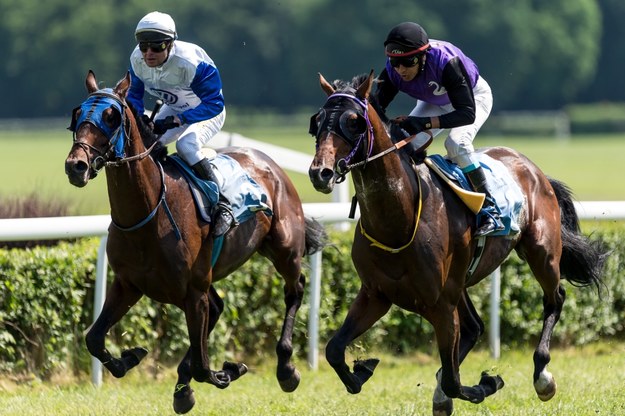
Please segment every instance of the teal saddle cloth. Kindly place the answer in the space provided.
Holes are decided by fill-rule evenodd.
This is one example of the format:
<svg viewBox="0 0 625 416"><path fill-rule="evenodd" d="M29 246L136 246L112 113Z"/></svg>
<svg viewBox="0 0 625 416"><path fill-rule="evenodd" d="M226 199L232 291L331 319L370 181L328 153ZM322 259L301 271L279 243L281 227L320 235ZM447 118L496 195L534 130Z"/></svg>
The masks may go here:
<svg viewBox="0 0 625 416"><path fill-rule="evenodd" d="M504 230L488 235L491 236L504 236L517 234L520 230L519 225L519 221L524 201L524 196L520 188L503 163L492 158L484 153L476 152L479 162L483 169L490 189L495 200L500 217L505 227ZM427 156L451 179L464 189L474 192L463 172L456 164L440 155ZM481 215L488 215L482 212L477 214L476 220Z"/></svg>
<svg viewBox="0 0 625 416"><path fill-rule="evenodd" d="M211 208L219 201L220 193L230 204L237 222L242 223L254 216L256 212L261 211L270 216L272 212L267 204L268 196L264 190L240 165L235 159L223 154L217 154L216 158L210 160L220 184L198 178L190 167L177 154L168 157L178 167L189 183L199 212L206 222L211 222L210 216L206 212L211 212Z"/></svg>
<svg viewBox="0 0 625 416"><path fill-rule="evenodd" d="M266 192L240 165L236 160L224 154L218 154L211 160L214 170L219 182L218 184L197 177L191 168L175 153L167 158L180 170L187 181L194 199L198 212L204 221L210 223L212 208L220 201L220 195L230 203L236 222L240 224L254 217L257 212L262 211L268 216L274 215L267 203L268 197ZM224 235L215 239L211 262L213 267L217 261L223 245Z"/></svg>

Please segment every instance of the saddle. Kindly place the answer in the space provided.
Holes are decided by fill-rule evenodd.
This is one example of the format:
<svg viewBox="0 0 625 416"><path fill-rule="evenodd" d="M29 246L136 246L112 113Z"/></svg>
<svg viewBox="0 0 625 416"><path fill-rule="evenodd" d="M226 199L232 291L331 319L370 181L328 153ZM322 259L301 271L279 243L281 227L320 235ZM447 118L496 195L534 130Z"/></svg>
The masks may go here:
<svg viewBox="0 0 625 416"><path fill-rule="evenodd" d="M524 196L519 186L502 163L481 152L474 153L484 170L486 178L489 184L496 202L500 217L505 227L502 231L493 234L490 236L505 236L517 234L520 230L518 222L524 202ZM481 209L485 198L484 194L474 192L464 174L456 164L440 155L433 155L425 158L425 162L432 172L436 173L450 188L475 215L481 215Z"/></svg>
<svg viewBox="0 0 625 416"><path fill-rule="evenodd" d="M167 160L176 166L188 183L194 201L198 212L203 221L210 223L211 219L208 213L212 212L212 208L219 202L220 193L230 202L235 220L240 224L254 217L257 212L262 211L268 216L272 216L273 212L267 204L268 197L265 191L241 166L236 160L226 154L216 153L213 149L204 148L203 153L210 159L219 182L217 183L199 178L188 164L177 154L167 156ZM215 240L212 263L214 265L221 250L224 236L221 236Z"/></svg>

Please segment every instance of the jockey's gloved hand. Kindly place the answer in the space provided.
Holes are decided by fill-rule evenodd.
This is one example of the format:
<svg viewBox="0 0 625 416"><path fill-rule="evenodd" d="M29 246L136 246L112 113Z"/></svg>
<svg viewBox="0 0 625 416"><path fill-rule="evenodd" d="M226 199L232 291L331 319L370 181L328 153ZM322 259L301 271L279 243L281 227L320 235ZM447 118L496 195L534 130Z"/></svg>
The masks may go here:
<svg viewBox="0 0 625 416"><path fill-rule="evenodd" d="M432 128L431 117L424 117L408 116L399 121L399 126L408 132L409 134L414 135L421 132Z"/></svg>
<svg viewBox="0 0 625 416"><path fill-rule="evenodd" d="M141 115L142 122L147 126L150 126L152 122L149 116L145 114Z"/></svg>
<svg viewBox="0 0 625 416"><path fill-rule="evenodd" d="M180 125L174 121L174 116L168 116L163 119L155 120L153 130L154 134L160 135L166 132L167 130L178 127Z"/></svg>

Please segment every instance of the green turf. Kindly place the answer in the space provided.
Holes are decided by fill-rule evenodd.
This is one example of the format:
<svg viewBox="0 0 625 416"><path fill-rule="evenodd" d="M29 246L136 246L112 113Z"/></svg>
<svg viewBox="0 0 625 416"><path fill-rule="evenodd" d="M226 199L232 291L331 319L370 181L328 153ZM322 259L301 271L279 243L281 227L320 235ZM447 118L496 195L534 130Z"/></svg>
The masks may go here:
<svg viewBox="0 0 625 416"><path fill-rule="evenodd" d="M282 393L275 378L274 358L270 357L261 365L250 365L250 372L223 391L206 384L193 382L191 387L195 390L196 406L188 415L323 416L412 416L431 415L432 394L435 384L434 374L439 366L437 355L416 354L402 358L383 356L373 376L356 396L348 393L322 356L318 372L311 371L301 359L297 364L302 374L301 384L294 393ZM461 367L461 379L464 384L476 385L482 370L501 375L506 384L504 388L478 405L456 400L454 416L491 415L522 416L625 415L625 403L622 392L625 385L624 361L625 347L622 343L603 342L589 346L551 350L552 360L548 368L553 374L558 385L557 395L547 403L537 398L532 385L532 349L503 350L500 360L492 359L486 350L471 352ZM97 415L173 415L172 396L175 383L175 369L150 369L148 363L143 363L121 380L106 374L101 389L91 387L86 376L82 381L60 380L19 384L0 377L0 414L7 416ZM377 356L360 350L365 357Z"/></svg>
<svg viewBox="0 0 625 416"><path fill-rule="evenodd" d="M64 173L64 162L71 145L71 133L64 130L46 131L0 131L0 143L3 149L0 164L0 197L10 197L36 193L46 198L66 200L71 207L71 213L77 215L105 214L109 212L104 173L81 189L70 186ZM475 143L476 147L499 145L513 147L528 156L548 174L567 183L573 190L578 200L625 200L625 187L622 182L623 174L620 169L625 151L625 138L621 135L596 135L560 141L550 137L526 139L510 138L478 137ZM245 136L310 154L314 153L314 141L307 133L307 128L302 127L232 129ZM313 189L306 175L289 172L304 202L325 202L330 200L329 196L320 194ZM429 153L444 153L443 138L437 138L431 148Z"/></svg>

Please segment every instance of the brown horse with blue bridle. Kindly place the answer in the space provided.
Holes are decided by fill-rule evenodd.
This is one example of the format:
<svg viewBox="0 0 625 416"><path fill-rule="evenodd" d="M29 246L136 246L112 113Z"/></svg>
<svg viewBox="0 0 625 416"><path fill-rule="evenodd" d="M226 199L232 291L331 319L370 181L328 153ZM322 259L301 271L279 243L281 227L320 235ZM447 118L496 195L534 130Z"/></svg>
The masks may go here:
<svg viewBox="0 0 625 416"><path fill-rule="evenodd" d="M256 252L267 257L284 280L284 297L286 309L281 334L277 344L277 378L282 389L290 393L298 387L301 376L292 362L292 338L296 315L304 294L305 277L302 272L302 257L322 249L326 236L321 224L305 216L298 193L284 171L263 152L247 148L224 148L219 153L224 157L235 161L249 177L266 195L263 209L248 211L246 219L220 239L213 238L210 223L200 216L193 199L190 186L179 167L155 154L157 138L127 104L125 99L130 83L128 74L112 89L99 89L94 74L90 71L85 81L89 96L74 112L70 128L74 133L74 142L65 163L65 169L71 184L82 187L105 167L112 221L107 244L107 256L115 277L108 291L102 311L86 336L87 349L116 377L122 377L145 357L148 351L141 347L124 350L119 357L114 357L105 347L105 335L143 295L159 302L177 306L185 312L190 347L178 368L178 379L174 394L174 410L178 413L188 412L196 402L190 386L191 379L224 388L247 371L245 364L225 362L221 370L210 369L206 342L225 305L212 285L238 268Z"/></svg>
<svg viewBox="0 0 625 416"><path fill-rule="evenodd" d="M405 142L391 140L387 119L376 112L368 100L374 78L372 73L354 78L351 82L337 81L331 84L320 75L321 87L328 97L322 108L311 120L311 133L316 137L316 153L309 170L310 181L319 192L327 193L350 172L361 214L354 236L352 259L362 284L341 327L326 345L326 357L350 393L358 393L373 373L378 359L356 360L352 371L345 362L346 347L387 313L393 304L422 316L433 325L441 359L433 401L433 414L448 415L453 413L453 398L479 403L505 385L500 376L483 373L477 386L461 384L459 367L484 330L484 326L466 290L493 272L506 258L513 249L528 263L543 291L543 327L534 356L534 387L539 398L546 401L556 393L556 382L547 368L550 358L550 339L563 307L565 291L560 282L561 275L575 285L601 287L600 278L605 254L599 245L582 236L570 191L562 182L547 178L535 164L514 150L502 146L479 151L502 163L522 193L518 232L507 236L485 238L482 248L472 236L476 225L475 213L466 207L443 179L424 163L414 164L409 156L398 150ZM478 250L483 252L475 266L473 261Z"/></svg>

